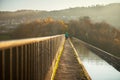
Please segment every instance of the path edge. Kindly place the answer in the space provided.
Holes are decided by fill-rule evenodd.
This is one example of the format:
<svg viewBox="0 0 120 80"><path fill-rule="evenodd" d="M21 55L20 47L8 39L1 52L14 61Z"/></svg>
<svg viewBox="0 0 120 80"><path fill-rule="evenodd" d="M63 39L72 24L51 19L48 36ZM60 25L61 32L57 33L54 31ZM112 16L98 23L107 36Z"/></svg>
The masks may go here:
<svg viewBox="0 0 120 80"><path fill-rule="evenodd" d="M74 53L79 64L80 65L82 66L82 69L87 79L88 80L92 80L84 66L81 60L80 61L80 57L79 57L77 52L73 44L69 38L69 42L72 47L74 51Z"/></svg>

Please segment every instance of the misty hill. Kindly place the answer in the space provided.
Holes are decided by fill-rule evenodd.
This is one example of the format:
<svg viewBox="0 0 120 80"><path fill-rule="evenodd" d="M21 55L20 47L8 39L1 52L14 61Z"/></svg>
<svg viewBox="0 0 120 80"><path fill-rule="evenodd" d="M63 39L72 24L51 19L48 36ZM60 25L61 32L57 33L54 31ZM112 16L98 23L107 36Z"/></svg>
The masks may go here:
<svg viewBox="0 0 120 80"><path fill-rule="evenodd" d="M104 21L117 28L120 28L120 3L113 3L115 4L111 4L104 6L100 6L100 5L89 7L79 7L66 9L62 10L48 11L31 10L21 10L13 12L5 12L1 11L0 14L0 21L1 21L5 20L4 21L8 20L6 21L21 22L33 20L38 19L40 19L38 18L43 19L49 17L51 17L57 20L61 19L65 21L67 21L73 19L79 19L81 17L85 16L89 16L93 21L98 22Z"/></svg>

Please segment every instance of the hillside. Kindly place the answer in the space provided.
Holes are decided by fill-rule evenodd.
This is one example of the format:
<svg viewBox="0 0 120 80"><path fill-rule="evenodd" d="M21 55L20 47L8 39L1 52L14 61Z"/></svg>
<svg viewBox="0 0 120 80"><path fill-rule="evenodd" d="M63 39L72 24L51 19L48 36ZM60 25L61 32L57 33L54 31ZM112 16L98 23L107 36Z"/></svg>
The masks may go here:
<svg viewBox="0 0 120 80"><path fill-rule="evenodd" d="M65 21L67 21L73 19L79 19L79 18L84 16L88 16L95 22L99 22L104 21L115 27L120 29L120 22L119 24L120 18L120 3L113 3L115 4L110 4L105 6L101 6L99 5L91 7L79 7L66 9L62 10L51 11L47 11L31 10L21 10L13 12L7 12L3 11L5 12L1 11L0 14L0 25L3 24L10 22L11 23L22 23L28 21L34 20L39 18L42 19L49 17L51 17L57 20L61 19Z"/></svg>

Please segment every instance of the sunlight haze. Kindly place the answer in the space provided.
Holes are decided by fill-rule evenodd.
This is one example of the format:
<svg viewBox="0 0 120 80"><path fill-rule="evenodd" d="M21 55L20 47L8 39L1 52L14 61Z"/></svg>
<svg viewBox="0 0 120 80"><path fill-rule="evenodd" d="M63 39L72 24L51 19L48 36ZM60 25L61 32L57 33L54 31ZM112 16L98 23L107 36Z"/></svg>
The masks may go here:
<svg viewBox="0 0 120 80"><path fill-rule="evenodd" d="M120 3L120 0L0 0L0 11L12 11L24 9L40 10L49 10L47 11L54 10L58 10L67 8L76 7L81 7L94 6L99 4L100 5L104 5L112 3Z"/></svg>

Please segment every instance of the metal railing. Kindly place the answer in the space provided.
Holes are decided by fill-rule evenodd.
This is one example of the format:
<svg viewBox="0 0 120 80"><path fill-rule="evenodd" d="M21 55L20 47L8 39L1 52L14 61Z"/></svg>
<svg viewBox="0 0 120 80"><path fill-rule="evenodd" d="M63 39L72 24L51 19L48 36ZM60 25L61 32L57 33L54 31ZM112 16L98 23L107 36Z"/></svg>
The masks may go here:
<svg viewBox="0 0 120 80"><path fill-rule="evenodd" d="M46 75L53 63L52 63L56 55L57 51L60 46L61 43L65 40L64 35L58 35L54 36L40 38L36 38L28 39L16 40L0 42L0 80L44 80Z"/></svg>

